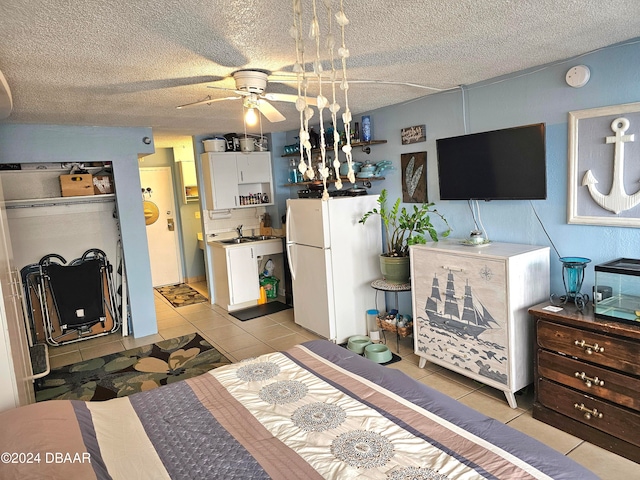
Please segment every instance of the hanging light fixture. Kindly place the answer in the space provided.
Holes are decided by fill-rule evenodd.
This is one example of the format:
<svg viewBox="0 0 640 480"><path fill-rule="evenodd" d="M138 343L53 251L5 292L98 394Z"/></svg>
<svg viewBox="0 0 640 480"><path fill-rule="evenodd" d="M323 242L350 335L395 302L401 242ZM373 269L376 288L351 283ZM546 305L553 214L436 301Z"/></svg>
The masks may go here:
<svg viewBox="0 0 640 480"><path fill-rule="evenodd" d="M307 179L312 180L316 177L312 164L312 157L309 122L315 113L306 100L310 85L311 76L317 83L317 105L320 126L319 141L321 165L318 172L324 185L323 200L328 199L327 180L330 175L330 168L334 167L336 178L336 188L341 189L339 151L340 136L337 127L337 114L341 108L336 96L336 84L344 94L344 109L342 116L346 142L341 149L345 156L348 167L347 177L351 183L355 183L355 174L353 170L350 133L352 117L348 102L348 86L346 67L346 60L350 55L345 43L345 27L349 22L344 12L343 0L340 0L339 11L333 15L331 0L322 0L327 12L326 42L331 70L329 77L331 86L332 99L331 103L323 94L322 88L323 80L323 69L321 57L321 29L316 0L311 0L312 17L309 29L309 37L315 48L315 58L313 62L313 72L307 73L305 67L303 29L303 0L292 0L293 10L293 23L290 32L295 41L296 59L293 69L297 76L298 99L295 105L300 117L300 161L298 169ZM329 139L333 145L334 153L333 165L328 165L326 159L327 140L324 125L323 112L326 107L330 110L333 127L333 138ZM339 82L335 62L335 51L336 41L333 34L333 17L340 29L340 45L337 51L342 77Z"/></svg>

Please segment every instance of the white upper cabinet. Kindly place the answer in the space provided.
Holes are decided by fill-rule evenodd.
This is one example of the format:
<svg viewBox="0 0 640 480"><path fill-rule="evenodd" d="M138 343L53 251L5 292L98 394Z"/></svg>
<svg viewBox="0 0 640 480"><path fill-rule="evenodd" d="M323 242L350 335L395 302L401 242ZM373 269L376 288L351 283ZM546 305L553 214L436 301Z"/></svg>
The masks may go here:
<svg viewBox="0 0 640 480"><path fill-rule="evenodd" d="M238 176L238 181L240 184L263 183L271 183L271 161L269 152L258 152L260 153L240 154L236 156Z"/></svg>
<svg viewBox="0 0 640 480"><path fill-rule="evenodd" d="M273 205L273 194L270 152L238 153L233 152L221 153L208 153L201 154L203 173L205 204L206 210L217 210L234 208L253 207L257 205Z"/></svg>

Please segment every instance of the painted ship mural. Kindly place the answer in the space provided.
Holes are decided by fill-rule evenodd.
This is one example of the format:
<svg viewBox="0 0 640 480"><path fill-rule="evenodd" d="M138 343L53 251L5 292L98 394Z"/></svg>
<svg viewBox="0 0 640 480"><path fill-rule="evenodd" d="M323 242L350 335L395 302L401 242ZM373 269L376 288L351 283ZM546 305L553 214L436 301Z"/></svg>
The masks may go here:
<svg viewBox="0 0 640 480"><path fill-rule="evenodd" d="M417 350L426 354L430 357L439 359L470 371L478 375L489 378L501 384L507 385L505 346L504 341L499 340L504 333L500 325L473 293L468 281L464 282L464 296L457 296L454 275L449 270L445 290L441 288L437 275L433 278L430 297L427 297L425 308L426 318L418 317L417 342ZM491 333L488 338L481 338L484 332Z"/></svg>
<svg viewBox="0 0 640 480"><path fill-rule="evenodd" d="M429 322L435 326L439 326L451 331L472 336L477 338L480 334L498 324L492 316L480 302L473 298L471 287L467 282L464 287L464 294L462 298L456 297L453 272L449 272L445 292L442 296L438 278L434 276L430 295L427 299L425 309Z"/></svg>

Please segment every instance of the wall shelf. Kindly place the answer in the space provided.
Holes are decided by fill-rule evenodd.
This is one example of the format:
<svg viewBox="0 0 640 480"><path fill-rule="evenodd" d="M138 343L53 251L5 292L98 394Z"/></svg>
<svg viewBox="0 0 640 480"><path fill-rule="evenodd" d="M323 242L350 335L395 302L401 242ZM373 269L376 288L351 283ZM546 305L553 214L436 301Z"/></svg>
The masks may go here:
<svg viewBox="0 0 640 480"><path fill-rule="evenodd" d="M383 144L387 143L387 140L373 140L369 142L355 142L351 143L352 148L360 148L361 146L363 152L370 153L370 146L374 145ZM283 154L282 157L289 157L300 156L300 152L294 152L296 153ZM320 152L320 148L312 149L312 155ZM334 150L327 148L328 154ZM342 146L340 144L340 149Z"/></svg>
<svg viewBox="0 0 640 480"><path fill-rule="evenodd" d="M303 182L291 183L284 184L285 187L306 186L311 185L317 185L319 181L307 181ZM374 181L378 181L385 180L385 177L370 177L368 178L356 178L356 183L369 183L370 187L370 182ZM351 183L346 176L341 176L341 180L345 183ZM327 184L334 184L337 180L327 180Z"/></svg>
<svg viewBox="0 0 640 480"><path fill-rule="evenodd" d="M5 201L5 205L7 209L43 207L80 204L91 204L111 202L115 202L115 194L102 194L100 195L79 196L61 197L57 197L30 199L8 200Z"/></svg>

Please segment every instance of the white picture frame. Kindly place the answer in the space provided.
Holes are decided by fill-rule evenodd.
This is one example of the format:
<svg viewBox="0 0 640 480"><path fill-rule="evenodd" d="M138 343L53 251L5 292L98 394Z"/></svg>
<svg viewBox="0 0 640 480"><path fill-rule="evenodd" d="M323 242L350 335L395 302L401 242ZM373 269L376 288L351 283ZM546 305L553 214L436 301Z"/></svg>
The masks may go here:
<svg viewBox="0 0 640 480"><path fill-rule="evenodd" d="M601 225L605 226L640 227L640 102L574 111L569 112L568 125L568 192L567 215L569 224ZM614 176L619 178L614 189ZM617 151L621 152L620 159L616 160Z"/></svg>

